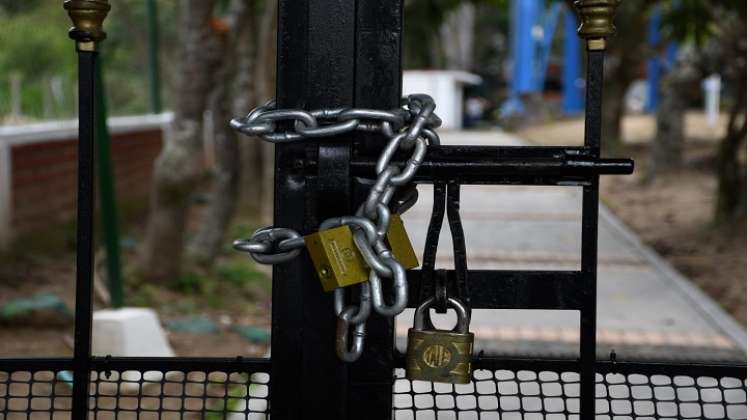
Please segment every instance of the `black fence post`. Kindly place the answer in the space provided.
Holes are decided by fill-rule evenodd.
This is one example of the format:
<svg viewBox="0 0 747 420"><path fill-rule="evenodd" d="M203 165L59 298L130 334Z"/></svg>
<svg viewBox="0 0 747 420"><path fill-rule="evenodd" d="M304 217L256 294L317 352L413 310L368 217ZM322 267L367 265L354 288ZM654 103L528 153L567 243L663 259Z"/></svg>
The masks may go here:
<svg viewBox="0 0 747 420"><path fill-rule="evenodd" d="M583 286L583 295L581 304L580 323L581 391L581 419L595 419L596 352L597 346L597 274L598 252L599 180L599 175L592 175L590 184L583 187L582 220L582 257L581 266ZM598 158L600 154L601 121L604 51L588 51L587 93L586 104L587 109L586 122L585 145L589 150L591 156Z"/></svg>
<svg viewBox="0 0 747 420"><path fill-rule="evenodd" d="M76 256L76 303L74 332L73 387L72 416L76 419L84 419L88 417L89 385L91 370L92 313L94 220L95 192L94 157L96 68L98 56L97 43L104 40L106 36L102 29L103 22L111 7L106 0L68 0L63 4L74 24L69 33L70 37L76 41L76 49L78 54L79 78L78 84L79 98L78 182Z"/></svg>
<svg viewBox="0 0 747 420"><path fill-rule="evenodd" d="M596 406L597 290L599 188L599 174L590 176L590 183L583 188L582 253L582 264L583 291L580 326L581 392L580 416L582 420L593 420L596 415ZM615 33L613 22L616 10L621 0L578 0L573 3L579 14L581 25L578 30L580 36L586 40L587 52L586 108L584 142L589 155L595 159L599 159L601 153L602 125L602 107L604 80L604 63L607 38Z"/></svg>

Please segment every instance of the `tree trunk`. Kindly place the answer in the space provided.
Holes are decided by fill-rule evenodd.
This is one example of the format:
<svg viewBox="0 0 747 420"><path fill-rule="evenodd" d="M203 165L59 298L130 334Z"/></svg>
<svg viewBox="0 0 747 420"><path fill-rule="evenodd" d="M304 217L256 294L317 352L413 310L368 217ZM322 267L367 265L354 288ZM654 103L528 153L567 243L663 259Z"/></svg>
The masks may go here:
<svg viewBox="0 0 747 420"><path fill-rule="evenodd" d="M622 130L622 121L625 111L624 97L631 83L623 80L615 80L605 83L604 93L605 95L604 106L602 112L602 131L603 145L605 154L615 155L619 153L623 147Z"/></svg>
<svg viewBox="0 0 747 420"><path fill-rule="evenodd" d="M238 94L234 95L233 102L233 116L240 116L245 115L260 102L269 99L259 94L257 87L259 58L258 54L261 35L260 15L263 9L262 3L266 2L252 2L252 13L247 18L247 22L241 30L240 39L245 40L242 46L234 49L237 59L237 70L235 79L234 88ZM261 139L238 135L238 141L241 163L241 208L251 215L258 215L260 211L261 188L257 181L262 178L262 167L260 157Z"/></svg>
<svg viewBox="0 0 747 420"><path fill-rule="evenodd" d="M469 3L463 3L448 13L440 28L440 34L439 43L443 52L446 68L452 70L472 71L476 13L476 5Z"/></svg>
<svg viewBox="0 0 747 420"><path fill-rule="evenodd" d="M625 113L625 96L631 84L637 78L640 65L651 53L646 42L646 30L630 30L624 32L624 36L618 36L609 42L608 57L605 64L605 79L604 106L602 114L602 126L603 146L605 154L619 154L623 146L622 120ZM619 28L644 28L648 21L648 10L653 2L621 2L616 17L616 23Z"/></svg>
<svg viewBox="0 0 747 420"><path fill-rule="evenodd" d="M215 58L208 52L215 51L215 37L209 25L214 0L181 0L179 21L181 49L179 63L175 66L182 71L177 86L174 121L171 138L166 139L164 146L155 163L150 212L141 257L141 269L144 280L159 282L173 282L179 275L182 262L184 235L189 208L190 196L202 171L202 145L203 113L206 108L212 77Z"/></svg>
<svg viewBox="0 0 747 420"><path fill-rule="evenodd" d="M718 188L715 215L716 223L723 224L732 222L740 218L743 214L747 205L747 176L742 160L744 151L741 150L747 136L747 81L747 77L740 75L740 79L737 85L735 105L731 111L727 134L720 144L719 151L717 172L718 180Z"/></svg>
<svg viewBox="0 0 747 420"><path fill-rule="evenodd" d="M212 184L209 196L209 201L199 224L199 229L189 246L188 251L191 260L204 269L211 267L220 251L223 244L226 231L234 216L239 198L240 190L239 186L240 178L240 153L238 144L235 134L227 123L231 116L228 97L228 86L217 87L210 101L211 117L213 119L215 163L212 173Z"/></svg>
<svg viewBox="0 0 747 420"><path fill-rule="evenodd" d="M260 98L271 98L275 96L276 74L275 62L276 63L277 8L272 6L272 2L266 2L261 21L261 34L258 54L257 73L257 93ZM271 223L273 219L274 201L274 167L275 157L273 144L262 141L258 142L258 159L261 163L261 177L257 187L261 188L259 205L260 211L260 223L265 224Z"/></svg>
<svg viewBox="0 0 747 420"><path fill-rule="evenodd" d="M223 44L220 67L215 73L213 83L214 89L210 96L209 107L212 120L215 162L212 172L212 184L209 196L209 201L199 224L199 230L190 244L188 251L191 260L203 269L207 269L212 266L222 247L226 232L235 214L240 194L240 170L241 166L239 145L237 136L228 123L233 115L232 94L239 96L250 96L251 92L235 84L238 72L238 52L247 45L252 44L251 27L254 2L245 2L241 0L234 0L231 5L228 29Z"/></svg>
<svg viewBox="0 0 747 420"><path fill-rule="evenodd" d="M656 114L657 131L652 147L647 176L648 181L653 180L657 175L671 172L681 167L683 163L683 151L685 140L685 118L688 102L694 92L698 92L699 74L694 65L694 57L682 53L670 71L662 77L659 87L659 94L660 100Z"/></svg>

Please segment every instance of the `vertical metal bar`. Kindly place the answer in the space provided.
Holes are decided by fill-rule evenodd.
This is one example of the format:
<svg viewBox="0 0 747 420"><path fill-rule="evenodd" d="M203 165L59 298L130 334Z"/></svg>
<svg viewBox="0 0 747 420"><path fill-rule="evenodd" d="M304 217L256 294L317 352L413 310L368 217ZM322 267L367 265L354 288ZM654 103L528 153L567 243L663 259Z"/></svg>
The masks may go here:
<svg viewBox="0 0 747 420"><path fill-rule="evenodd" d="M582 271L584 286L580 324L581 390L581 420L595 419L595 384L597 293L598 214L599 210L599 175L593 177L590 185L584 187L582 210ZM588 60L585 133L585 145L596 158L600 155L602 99L604 68L604 50L591 50L587 52Z"/></svg>
<svg viewBox="0 0 747 420"><path fill-rule="evenodd" d="M273 270L272 307L272 361L270 391L272 417L279 419L302 418L301 396L304 389L302 381L296 380L302 368L302 347L303 302L302 283L305 278L311 279L314 274L306 260L299 258L288 263L274 266ZM277 101L279 106L296 108L303 105L303 97L306 91L306 22L308 1L279 1L278 22ZM305 160L305 145L300 143L275 146L275 177L274 220L276 225L290 227L300 231L311 229L311 223L306 216L306 181L304 177L295 174L288 162Z"/></svg>
<svg viewBox="0 0 747 420"><path fill-rule="evenodd" d="M107 124L107 111L102 63L98 62L96 67L95 80L97 88L95 93L96 107L96 116L95 129L96 143L95 147L97 164L96 166L100 197L101 223L106 250L107 281L111 306L115 308L121 308L124 304L124 290L122 280L117 207L116 202L116 194L113 165L111 151L111 138Z"/></svg>
<svg viewBox="0 0 747 420"><path fill-rule="evenodd" d="M149 84L151 107L151 112L159 114L162 110L161 84L160 81L160 37L158 23L158 10L156 0L147 0L147 16L148 38Z"/></svg>
<svg viewBox="0 0 747 420"><path fill-rule="evenodd" d="M356 14L355 79L355 106L360 108L391 109L400 105L402 73L401 55L403 0L358 0ZM348 393L348 418L366 420L390 419L392 415L393 370L394 360L394 319L373 315L367 323L366 348L362 357L350 367L350 381ZM356 144L356 153L371 156L377 156L383 148L382 137L377 135L359 135ZM368 190L368 186L357 181L354 185L355 197L361 200Z"/></svg>
<svg viewBox="0 0 747 420"><path fill-rule="evenodd" d="M443 224L443 220L446 210L447 183L443 182L433 182L433 204L424 247L421 269L421 282L419 286L419 297L411 296L410 299L420 303L433 296L436 296L436 273L435 268L440 236Z"/></svg>
<svg viewBox="0 0 747 420"><path fill-rule="evenodd" d="M461 189L461 185L455 182L449 182L446 205L448 222L452 238L454 261L456 288L456 296L467 306L471 317L468 261L466 249L466 240L460 212Z"/></svg>
<svg viewBox="0 0 747 420"><path fill-rule="evenodd" d="M90 376L90 363L92 316L93 235L94 225L94 152L95 118L95 71L98 53L94 51L79 51L79 122L78 167L77 230L76 255L76 299L74 345L73 418L84 419L88 417L88 391Z"/></svg>
<svg viewBox="0 0 747 420"><path fill-rule="evenodd" d="M335 351L336 318L333 312L332 295L323 292L308 257L303 257L275 268L273 286L273 351L271 405L273 418L284 419L318 418L339 419L349 418L346 412L347 366L337 359ZM278 105L283 108L328 108L354 105L355 2L336 0L281 0L279 4L277 88ZM316 230L321 219L336 215L350 214L352 201L349 174L351 139L329 139L328 141L276 146L276 180L275 225L292 227L306 233ZM307 160L318 160L318 176L304 176L302 168Z"/></svg>

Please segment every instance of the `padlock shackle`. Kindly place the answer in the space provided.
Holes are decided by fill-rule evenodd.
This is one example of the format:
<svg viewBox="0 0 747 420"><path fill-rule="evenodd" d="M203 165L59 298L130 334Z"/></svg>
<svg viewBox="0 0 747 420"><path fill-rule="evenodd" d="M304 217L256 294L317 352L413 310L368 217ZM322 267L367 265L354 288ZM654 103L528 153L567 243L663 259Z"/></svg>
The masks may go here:
<svg viewBox="0 0 747 420"><path fill-rule="evenodd" d="M447 303L448 306L453 308L457 314L457 323L452 331L464 334L469 332L470 316L466 306L459 300L455 298L448 298ZM425 327L425 317L427 316L430 321L430 309L436 302L436 297L431 297L423 302L416 310L414 320L414 329L422 331Z"/></svg>

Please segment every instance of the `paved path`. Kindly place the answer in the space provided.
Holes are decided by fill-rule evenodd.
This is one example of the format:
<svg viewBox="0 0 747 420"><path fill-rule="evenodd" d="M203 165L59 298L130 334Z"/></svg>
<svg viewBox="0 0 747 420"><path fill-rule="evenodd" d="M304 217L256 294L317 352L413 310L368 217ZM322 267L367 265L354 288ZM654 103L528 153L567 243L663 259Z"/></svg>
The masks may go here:
<svg viewBox="0 0 747 420"><path fill-rule="evenodd" d="M599 357L604 358L614 348L621 359L728 361L744 360L747 338L746 332L714 303L639 242L629 229L602 207L600 212L598 322ZM467 242L468 262L472 269L527 269L532 270L579 269L581 252L581 189L574 187L462 186L462 215ZM476 350L484 350L489 354L573 357L578 354L578 313L569 311L496 311L478 310L473 312L472 331L476 333ZM432 202L432 188L421 185L419 203L404 217L416 249L423 249ZM442 135L444 144L521 145L521 140L511 135L499 132L453 132ZM451 239L445 221L440 245L437 267L452 268ZM398 345L402 346L412 319L412 310L398 319ZM441 325L449 325L445 317Z"/></svg>

